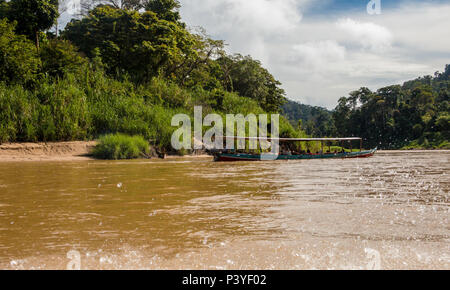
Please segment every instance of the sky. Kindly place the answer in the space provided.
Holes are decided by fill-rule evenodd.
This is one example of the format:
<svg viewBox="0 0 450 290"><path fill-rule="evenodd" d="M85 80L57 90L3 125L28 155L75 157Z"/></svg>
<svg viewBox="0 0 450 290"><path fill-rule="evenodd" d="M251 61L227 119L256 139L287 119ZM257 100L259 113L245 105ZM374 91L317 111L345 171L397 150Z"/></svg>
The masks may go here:
<svg viewBox="0 0 450 290"><path fill-rule="evenodd" d="M282 83L288 98L307 104L334 108L339 98L363 86L375 90L386 85L397 84L421 76L444 70L445 64L450 64L450 1L404 1L380 0L381 14L368 13L367 6L370 0L349 0L345 1L327 0L181 0L181 12L183 20L191 27L202 26L212 38L226 40L228 52L249 55L258 60Z"/></svg>
<svg viewBox="0 0 450 290"><path fill-rule="evenodd" d="M225 40L228 52L249 55L258 60L281 82L288 98L303 103L332 109L336 106L338 99L363 86L374 90L387 85L397 84L421 76L444 70L445 64L450 64L450 0L296 0L180 0L182 20L191 28L203 27L212 38ZM380 14L373 13L375 9L368 11L367 6L371 1L380 3ZM62 17L68 19L67 14Z"/></svg>

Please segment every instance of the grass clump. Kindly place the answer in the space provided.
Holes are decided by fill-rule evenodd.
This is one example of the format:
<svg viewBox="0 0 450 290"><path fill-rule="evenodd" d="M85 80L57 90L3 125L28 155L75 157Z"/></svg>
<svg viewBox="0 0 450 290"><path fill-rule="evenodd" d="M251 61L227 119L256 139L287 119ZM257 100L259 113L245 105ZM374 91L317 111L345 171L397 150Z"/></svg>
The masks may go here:
<svg viewBox="0 0 450 290"><path fill-rule="evenodd" d="M131 136L123 134L110 134L101 137L98 144L93 151L93 155L95 158L102 159L116 160L123 159L135 159L148 156L149 152L149 143L141 136Z"/></svg>

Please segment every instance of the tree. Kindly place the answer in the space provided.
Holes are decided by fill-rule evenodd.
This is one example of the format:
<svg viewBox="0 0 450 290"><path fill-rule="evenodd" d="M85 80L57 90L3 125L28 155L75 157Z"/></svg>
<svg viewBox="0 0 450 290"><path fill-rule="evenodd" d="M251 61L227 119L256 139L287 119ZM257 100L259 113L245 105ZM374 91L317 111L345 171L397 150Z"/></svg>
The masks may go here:
<svg viewBox="0 0 450 290"><path fill-rule="evenodd" d="M98 5L108 5L114 8L119 9L123 9L139 11L139 10L143 9L157 13L159 18L174 21L180 20L180 16L178 12L180 5L177 0L86 0L81 3L82 9L82 15L86 15Z"/></svg>
<svg viewBox="0 0 450 290"><path fill-rule="evenodd" d="M214 40L207 36L204 30L200 29L197 33L192 35L192 46L189 54L179 55L173 61L171 66L168 66L165 72L166 77L177 81L180 85L189 87L200 86L208 90L219 89L223 89L223 88L218 77L220 74L220 67L214 59L216 59L225 53L224 50L224 42L220 40Z"/></svg>
<svg viewBox="0 0 450 290"><path fill-rule="evenodd" d="M7 19L0 20L0 82L4 81L8 83L15 83L26 84L34 81L38 72L40 62L35 48L32 42L22 35L15 35L14 30L15 24L8 23Z"/></svg>
<svg viewBox="0 0 450 290"><path fill-rule="evenodd" d="M53 0L54 5L57 7L58 11L58 15L60 15L67 11L68 9L67 5L59 5L59 1L57 0ZM55 33L57 39L59 35L59 27L58 16L55 21Z"/></svg>
<svg viewBox="0 0 450 290"><path fill-rule="evenodd" d="M441 112L436 121L436 125L437 129L443 132L445 138L450 138L450 112L446 111L448 112Z"/></svg>
<svg viewBox="0 0 450 290"><path fill-rule="evenodd" d="M52 27L58 17L58 10L54 0L13 0L8 3L7 15L5 16L11 21L17 21L16 33L26 35L29 39L34 40L37 48L39 51L39 33Z"/></svg>
<svg viewBox="0 0 450 290"><path fill-rule="evenodd" d="M176 65L184 56L188 57L194 53L193 46L195 40L191 34L183 27L174 22L159 19L155 13L150 11L141 13L137 11L123 10L104 5L98 6L85 17L80 20L72 20L66 27L63 36L79 47L81 51L91 58L95 56L94 51L98 50L108 72L113 75L126 73L138 82L147 81L153 77L164 73L167 68Z"/></svg>
<svg viewBox="0 0 450 290"><path fill-rule="evenodd" d="M8 10L8 2L5 1L7 0L0 0L0 18L3 18L7 16Z"/></svg>
<svg viewBox="0 0 450 290"><path fill-rule="evenodd" d="M100 0L100 2L107 3L111 4L113 7L120 9L139 10L141 7L142 9L142 0L104 0Z"/></svg>
<svg viewBox="0 0 450 290"><path fill-rule="evenodd" d="M156 13L159 18L162 19L170 21L179 21L181 17L178 10L180 8L180 4L178 0L145 0L143 4L143 6L147 11L151 11Z"/></svg>
<svg viewBox="0 0 450 290"><path fill-rule="evenodd" d="M347 98L345 97L341 97L338 102L338 104L333 113L333 118L334 122L337 132L338 135L343 136L347 136L350 130L349 121L351 113L351 109L349 105L348 106Z"/></svg>
<svg viewBox="0 0 450 290"><path fill-rule="evenodd" d="M432 146L437 147L448 142L448 132L445 128L448 124L449 107L448 100L448 94L450 83L446 76L446 72L442 73L437 72L434 77L428 76L422 77L406 82L402 85L394 85L381 88L373 93L366 87L351 93L349 97L341 99L333 114L335 125L340 135L357 135L364 138L369 146L378 146L384 148L400 148L414 141L413 146L427 147ZM450 68L447 64L446 71Z"/></svg>
<svg viewBox="0 0 450 290"><path fill-rule="evenodd" d="M224 56L217 60L222 68L223 73L222 80L225 90L237 92L241 96L250 98L258 102L265 111L272 112L278 112L281 106L285 101L285 91L280 87L281 83L274 78L265 68L263 68L260 62L251 58L250 56L243 56L238 54L234 56Z"/></svg>
<svg viewBox="0 0 450 290"><path fill-rule="evenodd" d="M74 72L87 63L86 59L80 56L76 48L70 42L66 40L57 39L53 39L41 47L40 55L42 62L42 70L47 74L53 77L61 77L67 72Z"/></svg>

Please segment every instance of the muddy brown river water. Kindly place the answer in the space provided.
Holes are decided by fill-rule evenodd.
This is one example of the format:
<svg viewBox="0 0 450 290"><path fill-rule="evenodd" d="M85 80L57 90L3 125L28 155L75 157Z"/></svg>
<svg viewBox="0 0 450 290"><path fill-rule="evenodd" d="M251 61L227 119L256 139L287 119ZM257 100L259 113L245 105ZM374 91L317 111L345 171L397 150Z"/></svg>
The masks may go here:
<svg viewBox="0 0 450 290"><path fill-rule="evenodd" d="M242 163L214 163L211 158L193 158L168 160L47 162L0 162L0 269L66 269L68 265L86 269L450 269L450 198L450 151L434 152L381 152L371 159L349 160L318 160Z"/></svg>

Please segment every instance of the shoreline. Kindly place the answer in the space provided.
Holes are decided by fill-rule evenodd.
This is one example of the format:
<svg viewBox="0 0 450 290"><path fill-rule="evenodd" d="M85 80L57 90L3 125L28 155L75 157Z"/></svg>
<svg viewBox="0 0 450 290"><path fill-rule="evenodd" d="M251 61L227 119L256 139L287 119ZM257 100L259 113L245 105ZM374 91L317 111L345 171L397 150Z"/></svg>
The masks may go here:
<svg viewBox="0 0 450 290"><path fill-rule="evenodd" d="M6 143L0 144L0 162L12 162L35 161L81 161L98 160L89 155L90 153L97 143L96 141L70 141L66 142L41 142L33 143L29 142L19 143ZM450 150L428 150L418 149L416 150L380 150L377 152L383 154L388 153L429 152L449 152ZM177 158L201 158L210 157L212 156L203 154L201 155L189 155L183 156L173 155L168 155L164 160L171 160Z"/></svg>
<svg viewBox="0 0 450 290"><path fill-rule="evenodd" d="M407 149L403 150L398 149L394 150L377 150L377 153L385 154L386 153L406 153L410 152L415 153L419 153L440 152L450 152L450 149Z"/></svg>
<svg viewBox="0 0 450 290"><path fill-rule="evenodd" d="M18 143L6 143L0 144L0 162L22 162L53 161L60 161L64 162L75 161L94 161L99 159L92 157L91 152L93 148L97 145L97 141L69 141L65 142L38 142L34 143L30 142ZM165 160L172 160L178 158L203 158L212 157L209 155L201 154L199 155L187 155L183 156L173 155L167 155L164 159L160 159L155 157L151 159Z"/></svg>
<svg viewBox="0 0 450 290"><path fill-rule="evenodd" d="M70 141L66 142L41 142L33 143L29 142L21 143L6 143L0 144L0 162L32 161L78 161L93 160L95 159L88 155L98 142L95 141Z"/></svg>

